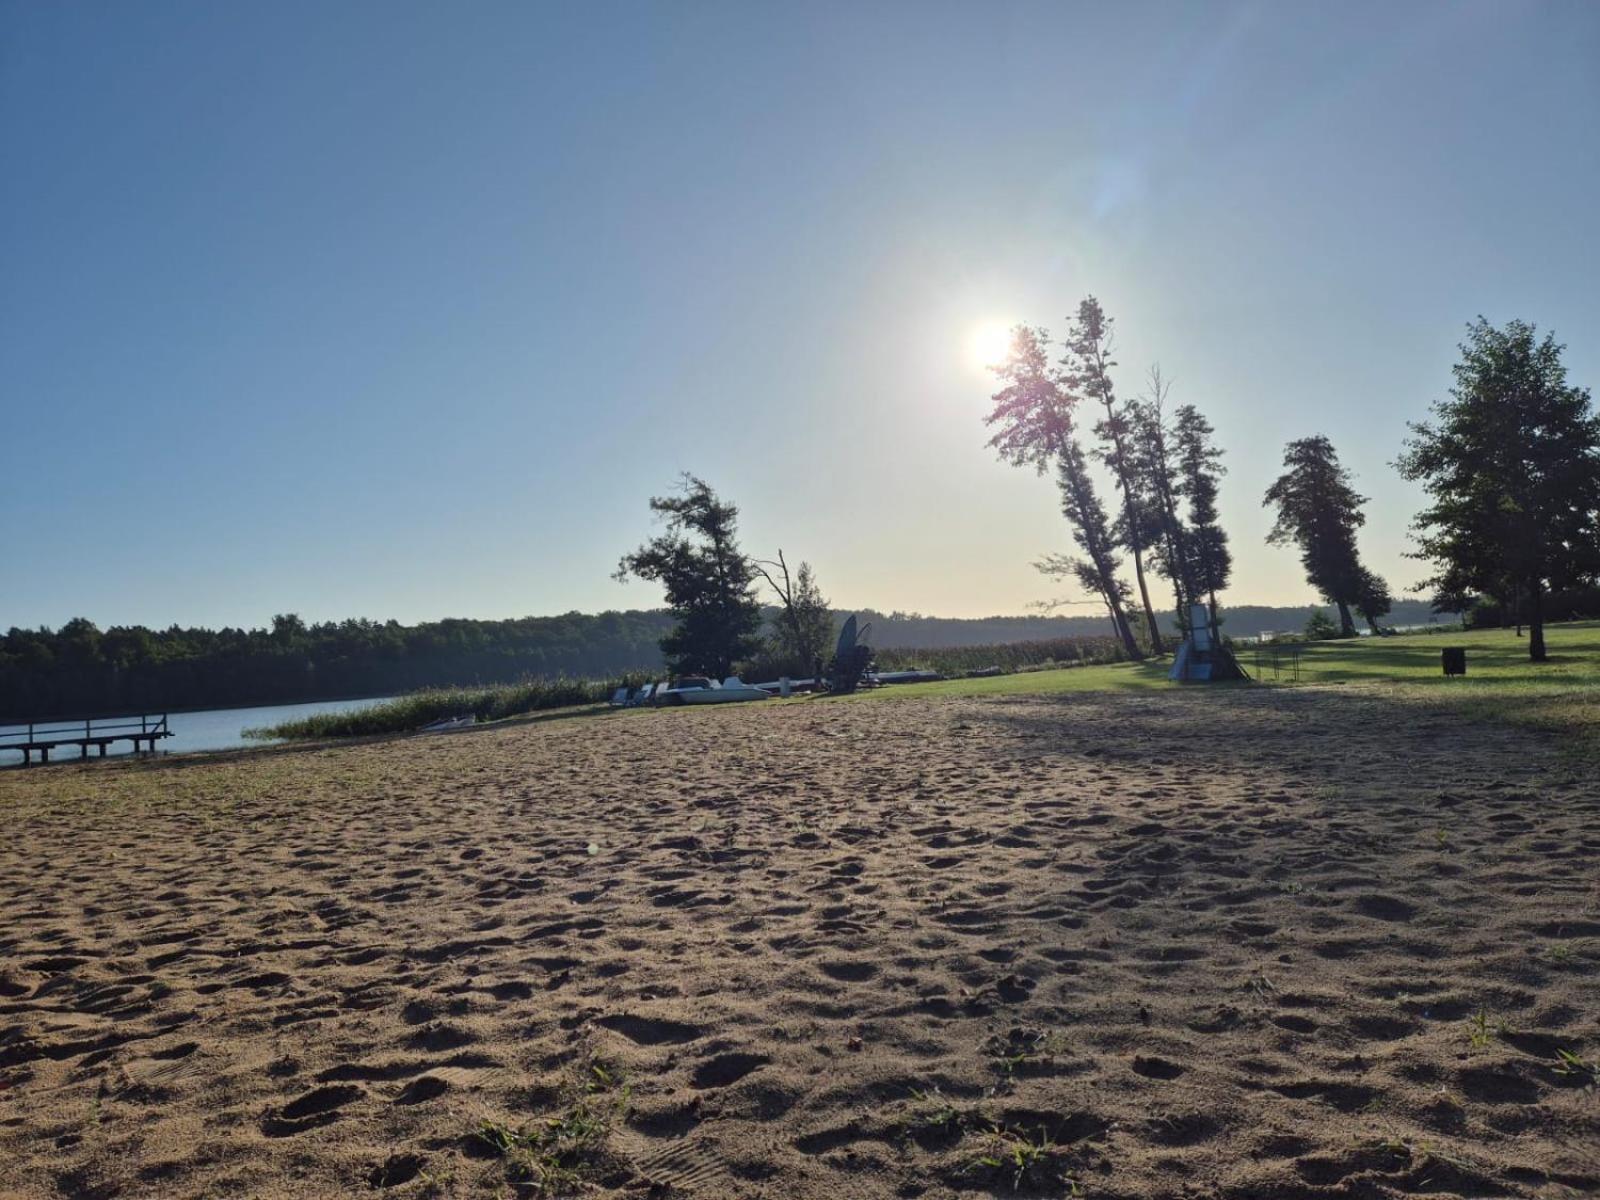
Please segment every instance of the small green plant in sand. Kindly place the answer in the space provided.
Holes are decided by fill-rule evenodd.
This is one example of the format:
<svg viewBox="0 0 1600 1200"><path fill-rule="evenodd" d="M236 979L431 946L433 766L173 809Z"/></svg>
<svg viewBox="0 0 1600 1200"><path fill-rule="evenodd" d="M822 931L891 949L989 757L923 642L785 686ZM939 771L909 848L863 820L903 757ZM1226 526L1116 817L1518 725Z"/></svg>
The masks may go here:
<svg viewBox="0 0 1600 1200"><path fill-rule="evenodd" d="M1260 1003L1269 1003L1277 992L1278 988L1267 974L1264 966L1258 966L1245 981L1244 989L1250 992Z"/></svg>
<svg viewBox="0 0 1600 1200"><path fill-rule="evenodd" d="M1547 948L1546 955L1552 965L1564 968L1574 965L1576 958L1576 951L1572 944L1563 942L1554 944Z"/></svg>
<svg viewBox="0 0 1600 1200"><path fill-rule="evenodd" d="M905 1117L902 1123L904 1127L912 1131L943 1137L953 1138L964 1132L967 1116L935 1085L928 1090L912 1088L910 1092L914 1107Z"/></svg>
<svg viewBox="0 0 1600 1200"><path fill-rule="evenodd" d="M1423 1159L1422 1165L1426 1167L1428 1161L1443 1163L1462 1171L1474 1171L1476 1164L1465 1156L1449 1150L1426 1139L1422 1139L1415 1143L1416 1149Z"/></svg>
<svg viewBox="0 0 1600 1200"><path fill-rule="evenodd" d="M991 1065L997 1074L1009 1079L1024 1071L1028 1064L1052 1058L1066 1051L1068 1037L1062 1032L1047 1033L1043 1031L1014 1029L1003 1037L991 1038L986 1046L991 1058Z"/></svg>
<svg viewBox="0 0 1600 1200"><path fill-rule="evenodd" d="M505 1161L507 1176L521 1191L540 1196L558 1195L577 1189L606 1161L611 1132L627 1112L631 1089L619 1069L594 1056L589 1059L581 1081L580 1095L558 1111L526 1126L488 1119L481 1120L473 1136L478 1145Z"/></svg>
<svg viewBox="0 0 1600 1200"><path fill-rule="evenodd" d="M978 1171L998 1174L1007 1179L1013 1192L1025 1186L1032 1188L1053 1187L1066 1189L1068 1195L1076 1197L1081 1195L1076 1178L1067 1170L1065 1160L1069 1148L1057 1144L1042 1128L1034 1138L1023 1131L996 1126L991 1129L992 1141L990 1152L976 1159L973 1167Z"/></svg>
<svg viewBox="0 0 1600 1200"><path fill-rule="evenodd" d="M596 1052L590 1056L588 1063L588 1077L585 1082L585 1088L590 1094L600 1091L607 1091L620 1088L625 1099L631 1088L620 1065L610 1062Z"/></svg>
<svg viewBox="0 0 1600 1200"><path fill-rule="evenodd" d="M1487 1011L1481 1008L1468 1021L1468 1039L1470 1046L1474 1049L1482 1049L1488 1046L1492 1040L1492 1035L1489 1028Z"/></svg>
<svg viewBox="0 0 1600 1200"><path fill-rule="evenodd" d="M1391 1128L1387 1128L1384 1136L1353 1136L1348 1143L1349 1149L1357 1152L1373 1150L1392 1156L1401 1163L1409 1162L1412 1156L1410 1147L1406 1138Z"/></svg>
<svg viewBox="0 0 1600 1200"><path fill-rule="evenodd" d="M1586 1061L1577 1054L1569 1050L1557 1050L1557 1062L1554 1070L1558 1076L1584 1083L1590 1087L1600 1087L1600 1060Z"/></svg>
<svg viewBox="0 0 1600 1200"><path fill-rule="evenodd" d="M1030 1055L1024 1051L1013 1055L1005 1056L997 1056L993 1061L992 1065L998 1073L1008 1077L1014 1075L1018 1068L1028 1061Z"/></svg>

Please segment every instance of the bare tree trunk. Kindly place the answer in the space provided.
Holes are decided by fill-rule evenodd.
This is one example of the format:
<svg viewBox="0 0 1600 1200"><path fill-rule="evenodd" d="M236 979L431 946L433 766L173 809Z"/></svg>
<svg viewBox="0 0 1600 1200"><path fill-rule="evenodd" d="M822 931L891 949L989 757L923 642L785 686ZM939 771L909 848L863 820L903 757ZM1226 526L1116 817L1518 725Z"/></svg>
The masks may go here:
<svg viewBox="0 0 1600 1200"><path fill-rule="evenodd" d="M1105 528L1090 522L1079 522L1082 546L1088 555L1102 594L1113 616L1114 625L1130 660L1139 661L1144 658L1120 604L1119 589L1112 564L1112 548L1105 536ZM1081 461L1064 448L1061 454L1063 488L1072 490L1075 496L1074 505L1077 512L1084 513L1097 506L1090 503L1091 484L1083 473Z"/></svg>
<svg viewBox="0 0 1600 1200"><path fill-rule="evenodd" d="M1115 411L1108 376L1108 370L1102 350L1097 346L1094 352L1095 374L1095 389L1105 409L1116 455L1115 471L1123 496L1124 519L1139 592L1148 627L1152 652L1158 656L1165 652L1156 616L1150 599L1142 562L1141 531L1135 519L1134 500L1130 478L1126 446Z"/></svg>
<svg viewBox="0 0 1600 1200"><path fill-rule="evenodd" d="M1105 546L1096 546L1091 551L1091 560L1102 583L1102 590L1112 614L1117 633L1123 643L1125 651L1131 661L1140 661L1145 657L1133 633L1131 625L1117 595L1118 589L1114 574L1111 570Z"/></svg>
<svg viewBox="0 0 1600 1200"><path fill-rule="evenodd" d="M1119 606L1114 609L1120 637L1123 643L1125 652L1130 661L1142 661L1144 657L1142 651L1138 645L1126 615Z"/></svg>
<svg viewBox="0 0 1600 1200"><path fill-rule="evenodd" d="M778 552L777 565L781 572L783 581L781 586L766 568L774 564L760 560L752 560L752 566L766 581L778 595L782 603L785 623L789 625L798 648L803 640L801 628L794 602L793 585L781 547Z"/></svg>
<svg viewBox="0 0 1600 1200"><path fill-rule="evenodd" d="M1337 599L1336 604L1340 619L1342 635L1347 637L1355 635L1355 625L1348 604L1342 599Z"/></svg>
<svg viewBox="0 0 1600 1200"><path fill-rule="evenodd" d="M1142 562L1141 551L1134 545L1132 552L1137 583L1147 623L1153 653L1159 656L1165 652L1163 640L1160 633L1158 621L1150 599Z"/></svg>
<svg viewBox="0 0 1600 1200"><path fill-rule="evenodd" d="M1528 616L1530 661L1539 662L1548 661L1544 632L1543 591L1542 581L1536 579L1531 581L1528 591L1529 601L1529 612Z"/></svg>
<svg viewBox="0 0 1600 1200"><path fill-rule="evenodd" d="M1124 651L1130 661L1139 661L1142 657L1126 617L1118 604L1110 598L1105 597L1107 608L1116 635L1123 645Z"/></svg>

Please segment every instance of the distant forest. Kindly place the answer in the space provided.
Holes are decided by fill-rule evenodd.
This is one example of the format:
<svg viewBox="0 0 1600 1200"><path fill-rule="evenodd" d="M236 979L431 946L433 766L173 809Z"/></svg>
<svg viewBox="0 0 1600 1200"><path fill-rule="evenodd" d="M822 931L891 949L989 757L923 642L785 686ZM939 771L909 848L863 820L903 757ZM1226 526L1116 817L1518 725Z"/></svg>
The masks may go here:
<svg viewBox="0 0 1600 1200"><path fill-rule="evenodd" d="M54 631L13 629L0 639L0 721L132 711L245 706L396 694L425 687L507 682L529 677L613 678L631 672L659 672L663 660L658 642L673 626L673 616L665 609L488 621L452 619L409 626L358 619L309 625L293 615L275 617L268 629L113 627L103 631L80 617ZM937 649L1109 634L1112 626L1105 617L1022 616L957 619L861 610L860 619L872 622L871 643L887 650ZM1244 607L1225 609L1224 630L1234 636L1302 629L1311 608ZM1426 624L1433 616L1422 601L1397 601L1389 620L1397 624Z"/></svg>
<svg viewBox="0 0 1600 1200"><path fill-rule="evenodd" d="M1107 616L1001 616L971 619L945 618L899 613L885 615L865 609L860 618L872 622L871 644L886 649L928 649L1051 639L1078 636L1106 636L1113 633L1113 625ZM1253 637L1263 633L1301 632L1312 612L1335 613L1331 605L1308 605L1300 607L1242 606L1221 609L1221 628L1230 637ZM1425 625L1432 621L1454 619L1437 615L1425 600L1396 600L1384 623L1391 625ZM1177 626L1169 617L1169 632L1177 632Z"/></svg>

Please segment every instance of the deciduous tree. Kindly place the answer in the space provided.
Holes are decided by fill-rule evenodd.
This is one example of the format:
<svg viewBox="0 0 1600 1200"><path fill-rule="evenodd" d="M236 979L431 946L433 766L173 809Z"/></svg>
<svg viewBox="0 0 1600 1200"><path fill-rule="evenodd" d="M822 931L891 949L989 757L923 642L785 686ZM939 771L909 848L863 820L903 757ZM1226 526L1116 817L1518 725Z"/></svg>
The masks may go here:
<svg viewBox="0 0 1600 1200"><path fill-rule="evenodd" d="M1369 569L1363 566L1360 572L1358 591L1355 600L1355 608L1366 621L1374 635L1382 633L1378 621L1392 610L1392 598L1386 581Z"/></svg>
<svg viewBox="0 0 1600 1200"><path fill-rule="evenodd" d="M1453 592L1479 590L1500 596L1509 582L1526 604L1530 660L1545 660L1544 603L1548 591L1600 578L1600 425L1586 389L1568 385L1561 347L1550 334L1538 339L1534 325L1515 319L1499 329L1481 317L1469 325L1448 397L1432 405L1433 421L1415 424L1397 466L1404 478L1421 482L1431 502L1415 519L1417 556L1437 564L1432 583Z"/></svg>

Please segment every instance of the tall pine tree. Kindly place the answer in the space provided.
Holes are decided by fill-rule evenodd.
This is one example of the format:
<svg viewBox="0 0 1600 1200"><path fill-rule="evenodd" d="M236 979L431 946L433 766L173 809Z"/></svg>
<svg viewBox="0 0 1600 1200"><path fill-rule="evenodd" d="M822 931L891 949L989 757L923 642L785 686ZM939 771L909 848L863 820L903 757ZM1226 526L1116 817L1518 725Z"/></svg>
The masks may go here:
<svg viewBox="0 0 1600 1200"><path fill-rule="evenodd" d="M1232 559L1226 532L1220 526L1217 505L1220 477L1227 470L1219 463L1223 453L1212 442L1213 427L1193 405L1184 405L1175 412L1175 433L1182 493L1187 501L1190 557L1193 566L1195 594L1207 597L1212 624L1216 625L1218 613L1217 592L1225 589L1231 580Z"/></svg>
<svg viewBox="0 0 1600 1200"><path fill-rule="evenodd" d="M1150 371L1150 391L1145 397L1129 405L1128 411L1135 466L1150 526L1160 532L1151 564L1172 583L1178 626L1187 632L1189 626L1189 607L1200 594L1195 574L1191 536L1180 511L1182 484L1179 469L1178 445L1167 409L1170 385L1157 366Z"/></svg>
<svg viewBox="0 0 1600 1200"><path fill-rule="evenodd" d="M1339 612L1341 636L1356 636L1351 610L1358 603L1366 582L1356 543L1356 531L1366 521L1361 509L1367 500L1355 492L1330 440L1320 435L1289 442L1283 459L1287 471L1269 487L1263 504L1277 506L1277 517L1267 543L1298 545L1308 581Z"/></svg>
<svg viewBox="0 0 1600 1200"><path fill-rule="evenodd" d="M1126 592L1116 574L1119 565L1107 513L1098 498L1074 424L1074 410L1078 398L1050 368L1047 349L1049 340L1046 330L1027 326L1016 327L1007 359L993 369L1003 386L993 395L993 407L985 422L995 429L989 443L1007 462L1055 472L1062 497L1062 505L1079 547L1088 558L1080 563L1065 561L1065 567L1101 598L1129 658L1143 657L1125 614ZM1064 560L1050 559L1060 567Z"/></svg>
<svg viewBox="0 0 1600 1200"><path fill-rule="evenodd" d="M1153 652L1158 655L1165 651L1144 571L1144 557L1150 547L1153 534L1139 484L1127 406L1118 401L1109 369L1117 364L1112 357L1112 322L1094 296L1088 296L1080 304L1063 344L1067 352L1062 361L1062 384L1074 393L1100 404L1104 415L1095 423L1095 432L1104 444L1100 456L1114 473L1122 498L1121 534L1133 560L1136 582Z"/></svg>
<svg viewBox="0 0 1600 1200"><path fill-rule="evenodd" d="M674 674L709 674L719 679L731 673L734 663L758 649L762 613L754 591L755 567L739 549L736 534L738 508L720 500L705 481L685 473L679 495L650 499L650 510L667 520L666 531L621 559L614 577L623 582L629 575L661 583L678 624L660 643Z"/></svg>

